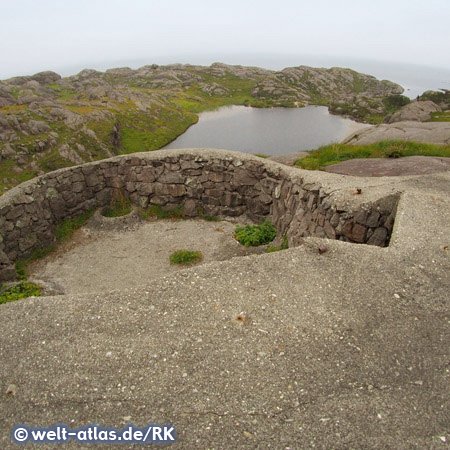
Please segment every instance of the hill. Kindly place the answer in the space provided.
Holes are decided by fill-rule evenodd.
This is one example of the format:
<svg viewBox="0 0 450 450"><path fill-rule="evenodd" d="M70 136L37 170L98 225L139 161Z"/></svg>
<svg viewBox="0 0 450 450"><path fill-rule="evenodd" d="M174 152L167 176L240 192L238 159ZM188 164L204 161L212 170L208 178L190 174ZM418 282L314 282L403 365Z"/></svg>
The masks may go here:
<svg viewBox="0 0 450 450"><path fill-rule="evenodd" d="M118 68L102 72L86 69L76 75L64 78L53 72L43 72L30 76L15 77L0 82L0 191L43 173L64 167L121 154L159 149L177 137L198 120L197 112L231 104L265 107L279 106L298 107L310 104L327 105L333 113L347 115L361 121L380 122L383 117L399 108L408 99L400 95L404 89L396 84L343 68L319 69L302 66L273 71L254 67L232 66L214 62L210 67L178 64L164 66L150 65L138 69Z"/></svg>

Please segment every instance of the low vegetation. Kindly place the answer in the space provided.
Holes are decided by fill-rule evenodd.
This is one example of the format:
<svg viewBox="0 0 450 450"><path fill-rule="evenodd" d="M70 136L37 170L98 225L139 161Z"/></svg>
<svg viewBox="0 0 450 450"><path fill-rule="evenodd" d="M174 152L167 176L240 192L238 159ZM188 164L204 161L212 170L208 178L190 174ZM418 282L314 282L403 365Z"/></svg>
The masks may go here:
<svg viewBox="0 0 450 450"><path fill-rule="evenodd" d="M172 209L168 210L164 209L161 205L153 205L145 209L139 209L139 213L141 217L146 220L157 219L174 219L179 220L185 218L183 211L181 207L176 207Z"/></svg>
<svg viewBox="0 0 450 450"><path fill-rule="evenodd" d="M171 264L174 264L188 266L195 264L201 261L203 257L202 253L198 251L183 250L179 250L170 255L170 260Z"/></svg>
<svg viewBox="0 0 450 450"><path fill-rule="evenodd" d="M36 284L27 282L22 280L21 282L15 285L10 287L6 287L2 286L0 290L0 304L4 304L10 302L33 296L41 296L42 287Z"/></svg>
<svg viewBox="0 0 450 450"><path fill-rule="evenodd" d="M235 239L241 244L245 246L258 246L268 244L274 240L277 232L275 227L271 223L270 221L266 220L262 224L258 225L237 226L234 235Z"/></svg>
<svg viewBox="0 0 450 450"><path fill-rule="evenodd" d="M68 219L63 222L56 228L55 233L56 242L59 243L67 241L72 235L75 231L85 225L86 223L93 214L95 210L90 210L72 219Z"/></svg>
<svg viewBox="0 0 450 450"><path fill-rule="evenodd" d="M372 144L364 145L333 144L321 147L310 152L308 156L301 158L294 163L303 169L314 170L319 170L323 167L351 159L362 158L387 158L419 155L424 156L429 156L450 157L450 145L441 145L402 141L383 141Z"/></svg>
<svg viewBox="0 0 450 450"><path fill-rule="evenodd" d="M116 202L112 202L112 204L103 210L102 215L105 217L113 218L116 217L121 217L131 213L132 209L131 201L128 199L123 199Z"/></svg>
<svg viewBox="0 0 450 450"><path fill-rule="evenodd" d="M269 246L267 250L267 253L270 253L287 249L289 248L287 235L284 235L280 246Z"/></svg>
<svg viewBox="0 0 450 450"><path fill-rule="evenodd" d="M200 219L211 222L215 222L220 221L220 219L219 217L207 214L204 214L199 216Z"/></svg>

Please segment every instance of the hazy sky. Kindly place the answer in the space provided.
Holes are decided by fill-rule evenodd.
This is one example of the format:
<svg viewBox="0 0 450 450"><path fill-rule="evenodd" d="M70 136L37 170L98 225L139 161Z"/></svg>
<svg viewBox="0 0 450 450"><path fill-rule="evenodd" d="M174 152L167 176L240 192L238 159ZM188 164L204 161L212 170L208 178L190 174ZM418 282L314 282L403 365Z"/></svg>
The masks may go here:
<svg viewBox="0 0 450 450"><path fill-rule="evenodd" d="M182 0L155 1L151 0L0 0L0 80L15 75L31 74L44 70L53 70L64 75L74 74L86 67L101 69L127 65L135 67L153 63L184 62L206 64L216 61L253 65L276 69L291 65L310 64L352 66L352 61L359 58L392 62L408 62L450 69L450 0L312 0L308 1L298 0L224 0L220 1Z"/></svg>

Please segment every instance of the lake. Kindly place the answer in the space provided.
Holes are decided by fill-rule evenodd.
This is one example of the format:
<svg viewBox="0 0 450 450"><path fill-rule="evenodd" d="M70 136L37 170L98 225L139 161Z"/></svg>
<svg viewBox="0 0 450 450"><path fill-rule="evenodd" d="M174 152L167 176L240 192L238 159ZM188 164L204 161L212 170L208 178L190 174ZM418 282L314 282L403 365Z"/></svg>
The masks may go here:
<svg viewBox="0 0 450 450"><path fill-rule="evenodd" d="M208 112L200 113L198 123L192 126L183 134L163 148L212 148L234 150L254 154L261 154L273 156L287 154L303 150L310 150L320 146L343 140L346 136L360 129L369 126L338 116L329 114L327 107L321 106L309 106L301 108L254 108L242 106L231 106Z"/></svg>

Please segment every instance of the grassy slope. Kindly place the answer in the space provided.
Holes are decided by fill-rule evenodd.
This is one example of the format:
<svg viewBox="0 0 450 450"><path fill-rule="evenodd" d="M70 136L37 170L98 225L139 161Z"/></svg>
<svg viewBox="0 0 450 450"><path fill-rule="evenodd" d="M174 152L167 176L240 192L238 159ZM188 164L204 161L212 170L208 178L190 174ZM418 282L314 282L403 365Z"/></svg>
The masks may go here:
<svg viewBox="0 0 450 450"><path fill-rule="evenodd" d="M374 158L395 157L421 155L424 156L431 156L450 157L450 145L443 146L439 145L400 141L382 141L373 144L361 145L333 144L321 147L315 150L311 151L309 156L303 157L296 161L295 165L305 169L314 170L319 170L323 167L341 162L346 160L360 158Z"/></svg>

